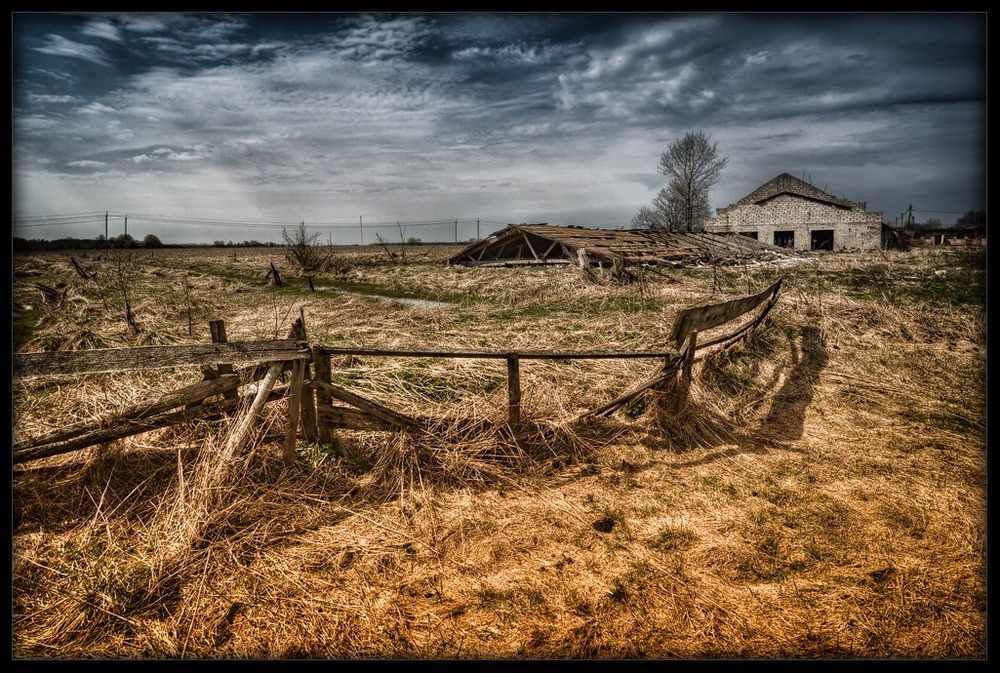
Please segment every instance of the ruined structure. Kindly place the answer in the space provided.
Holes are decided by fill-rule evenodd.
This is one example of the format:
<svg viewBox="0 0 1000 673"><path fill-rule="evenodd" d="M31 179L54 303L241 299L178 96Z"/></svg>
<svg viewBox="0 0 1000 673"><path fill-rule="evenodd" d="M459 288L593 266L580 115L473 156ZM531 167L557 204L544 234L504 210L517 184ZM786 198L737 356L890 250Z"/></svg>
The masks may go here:
<svg viewBox="0 0 1000 673"><path fill-rule="evenodd" d="M513 224L464 249L449 260L449 265L480 266L572 265L583 267L650 266L678 267L701 264L726 264L779 259L795 253L750 238L706 233L684 233L642 229L614 230L542 224Z"/></svg>
<svg viewBox="0 0 1000 673"><path fill-rule="evenodd" d="M716 210L716 216L705 220L704 231L718 234L738 234L781 247L799 250L874 250L885 245L886 230L881 212L867 212L865 203L836 197L784 172L763 185L736 203Z"/></svg>
<svg viewBox="0 0 1000 673"><path fill-rule="evenodd" d="M914 225L909 225L898 230L907 245L912 246L980 246L986 244L986 225L971 226L963 227L955 226L942 228L938 227Z"/></svg>

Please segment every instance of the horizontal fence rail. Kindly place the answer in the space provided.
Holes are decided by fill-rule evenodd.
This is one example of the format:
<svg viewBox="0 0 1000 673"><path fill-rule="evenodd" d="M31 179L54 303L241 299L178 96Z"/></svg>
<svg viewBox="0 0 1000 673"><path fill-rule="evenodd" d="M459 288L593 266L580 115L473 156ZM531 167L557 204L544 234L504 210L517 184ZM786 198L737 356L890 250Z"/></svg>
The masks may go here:
<svg viewBox="0 0 1000 673"><path fill-rule="evenodd" d="M352 347L342 347L327 345L313 345L313 352L320 354L334 356L350 355L359 356L414 357L488 359L526 359L549 360L576 359L618 359L641 358L662 358L676 355L676 351L625 351L619 352L573 351L501 350L489 351L453 349L446 350L426 349L399 349Z"/></svg>
<svg viewBox="0 0 1000 673"><path fill-rule="evenodd" d="M780 279L765 290L755 295L718 304L692 308L681 311L676 317L669 339L673 341L679 349L692 331L703 331L726 323L751 311L768 299L772 304L776 299L780 290L781 281Z"/></svg>
<svg viewBox="0 0 1000 673"><path fill-rule="evenodd" d="M307 343L294 339L183 345L144 346L140 347L17 353L13 354L13 374L15 378L102 373L136 370L147 370L221 364L246 364L311 359L311 354Z"/></svg>

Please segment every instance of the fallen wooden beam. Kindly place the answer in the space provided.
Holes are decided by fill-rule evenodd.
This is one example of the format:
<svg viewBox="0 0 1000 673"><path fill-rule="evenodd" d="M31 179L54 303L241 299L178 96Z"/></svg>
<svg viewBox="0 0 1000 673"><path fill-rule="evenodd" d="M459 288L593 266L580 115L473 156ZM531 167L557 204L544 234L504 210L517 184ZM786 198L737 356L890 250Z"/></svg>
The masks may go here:
<svg viewBox="0 0 1000 673"><path fill-rule="evenodd" d="M389 423L377 417L354 408L319 404L317 408L317 423L322 428L340 428L362 430L391 431L399 427Z"/></svg>
<svg viewBox="0 0 1000 673"><path fill-rule="evenodd" d="M88 280L93 278L97 276L97 272L89 273L83 269L76 259L72 256L70 256L71 263L78 274L83 278Z"/></svg>
<svg viewBox="0 0 1000 673"><path fill-rule="evenodd" d="M260 385L256 396L247 412L240 418L236 427L227 440L225 451L227 456L241 454L250 435L251 428L264 405L269 400L270 392L278 377L282 373L287 362L274 362L270 366ZM287 335L287 339L292 340L295 336L304 333L303 321L301 317L294 322ZM305 346L306 357L311 358L311 351Z"/></svg>
<svg viewBox="0 0 1000 673"><path fill-rule="evenodd" d="M233 413L239 409L241 400L222 400L191 408L122 423L61 442L52 443L25 449L14 453L12 463L19 463L69 452L147 432L160 428L203 419L222 414ZM271 390L266 402L274 401L282 398L287 392L287 385Z"/></svg>
<svg viewBox="0 0 1000 673"><path fill-rule="evenodd" d="M239 384L239 378L234 373L221 377L199 382L162 396L156 400L144 401L121 411L95 420L75 423L26 440L15 443L13 449L16 452L39 446L66 441L80 435L101 430L119 422L137 422L147 417L179 407L202 401L212 396L236 390Z"/></svg>
<svg viewBox="0 0 1000 673"><path fill-rule="evenodd" d="M650 389L674 379L682 363L682 358L674 357L666 362L652 377L634 386L611 401L597 408L580 415L574 420L579 421L596 416L608 416L616 410L628 404Z"/></svg>
<svg viewBox="0 0 1000 673"><path fill-rule="evenodd" d="M392 425L406 429L419 429L423 426L414 419L394 411L380 404L353 393L335 384L317 379L311 383L317 390L326 393L339 400L355 407Z"/></svg>
<svg viewBox="0 0 1000 673"><path fill-rule="evenodd" d="M41 291L47 303L57 303L66 299L68 288L64 288L61 292L56 289L40 283L35 283L36 288Z"/></svg>
<svg viewBox="0 0 1000 673"><path fill-rule="evenodd" d="M137 420L120 421L116 425L91 432L67 440L14 451L12 460L14 464L69 452L147 432L159 428L200 419L208 416L235 411L239 405L239 400L222 400L193 408L149 417Z"/></svg>

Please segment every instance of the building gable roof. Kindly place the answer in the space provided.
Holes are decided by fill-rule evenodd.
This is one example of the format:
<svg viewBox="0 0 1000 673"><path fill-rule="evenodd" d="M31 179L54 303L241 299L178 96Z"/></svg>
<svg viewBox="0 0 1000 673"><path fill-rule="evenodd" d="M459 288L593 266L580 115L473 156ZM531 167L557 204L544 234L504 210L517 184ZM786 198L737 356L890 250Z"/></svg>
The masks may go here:
<svg viewBox="0 0 1000 673"><path fill-rule="evenodd" d="M836 197L821 190L809 183L786 173L782 173L737 202L737 205L759 205L781 195L792 195L849 209L859 205L858 203Z"/></svg>

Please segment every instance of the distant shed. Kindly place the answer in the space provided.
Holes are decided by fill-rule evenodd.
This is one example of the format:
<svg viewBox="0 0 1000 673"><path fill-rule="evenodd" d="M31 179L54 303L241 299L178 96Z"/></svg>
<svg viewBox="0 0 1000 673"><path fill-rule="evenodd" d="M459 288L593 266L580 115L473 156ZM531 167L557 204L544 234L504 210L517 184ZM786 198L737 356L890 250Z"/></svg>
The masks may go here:
<svg viewBox="0 0 1000 673"><path fill-rule="evenodd" d="M753 260L777 259L795 256L792 251L763 243L744 236L706 233L684 233L642 229L624 230L593 229L575 226L556 226L545 224L510 224L505 228L464 249L449 260L449 265L480 266L568 265L587 267L639 266L643 265L678 267L703 263L732 264Z"/></svg>

